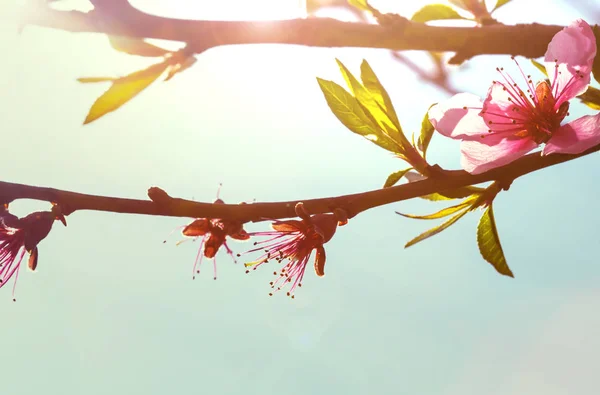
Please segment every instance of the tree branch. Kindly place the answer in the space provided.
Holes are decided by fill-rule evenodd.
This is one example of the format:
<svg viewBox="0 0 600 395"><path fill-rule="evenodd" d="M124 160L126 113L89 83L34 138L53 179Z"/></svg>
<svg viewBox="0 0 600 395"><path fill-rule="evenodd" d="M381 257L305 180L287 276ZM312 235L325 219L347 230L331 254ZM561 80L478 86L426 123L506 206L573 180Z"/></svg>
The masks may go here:
<svg viewBox="0 0 600 395"><path fill-rule="evenodd" d="M88 210L147 215L199 218L217 218L245 222L296 217L294 206L301 201L309 214L333 212L336 208L344 209L350 218L371 208L434 193L490 181L498 181L503 185L509 185L514 180L529 173L600 151L600 144L582 153L576 155L556 154L541 157L540 152L530 154L511 163L477 175L472 175L462 170L452 171L440 171L437 176L420 181L377 190L343 196L283 202L272 202L245 204L211 204L170 197L159 188L150 188L148 192L152 200L139 200L91 195L43 187L25 185L0 181L0 203L9 203L18 199L33 199L57 203L65 216L79 210Z"/></svg>
<svg viewBox="0 0 600 395"><path fill-rule="evenodd" d="M483 54L498 54L521 55L532 58L543 56L550 40L563 26L534 24L509 26L500 24L480 27L439 27L407 21L403 26L383 26L372 24L347 22L326 18L317 18L270 21L221 21L187 20L162 17L144 13L119 0L105 0L111 6L86 13L75 11L61 11L48 8L36 8L27 14L25 23L75 32L94 32L132 37L160 39L186 42L190 51L199 53L216 46L250 44L285 44L315 47L343 47L382 48L392 50L421 50L439 52L458 52L460 60ZM115 10L118 6L124 9Z"/></svg>

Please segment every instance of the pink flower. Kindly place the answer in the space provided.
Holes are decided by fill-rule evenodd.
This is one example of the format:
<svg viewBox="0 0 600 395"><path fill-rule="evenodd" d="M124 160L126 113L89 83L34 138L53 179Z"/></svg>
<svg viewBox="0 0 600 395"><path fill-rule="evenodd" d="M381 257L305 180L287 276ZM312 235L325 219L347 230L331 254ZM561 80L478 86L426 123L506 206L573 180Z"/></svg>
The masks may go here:
<svg viewBox="0 0 600 395"><path fill-rule="evenodd" d="M294 297L293 293L296 287L301 287L306 267L313 250L317 250L314 264L315 273L320 277L324 276L324 269L326 256L323 244L327 243L334 235L337 227L346 223L346 219L335 214L318 214L309 216L305 210L302 203L297 203L296 208L296 213L302 220L273 221L272 226L275 231L255 232L250 235L257 236L270 236L268 240L253 243L261 246L246 252L248 253L261 250L265 252L258 260L244 264L247 267L252 267L256 270L260 266L272 260L280 263L288 261L279 273L273 272L277 279L269 284L277 292L284 286L291 282L291 286L286 295Z"/></svg>
<svg viewBox="0 0 600 395"><path fill-rule="evenodd" d="M15 275L15 280L13 288L13 299L20 266L26 251L30 254L28 262L28 267L34 272L37 266L38 254L37 244L48 235L54 221L57 218L53 212L36 212L20 219L6 211L0 212L0 289ZM64 216L58 219L64 220Z"/></svg>
<svg viewBox="0 0 600 395"><path fill-rule="evenodd" d="M519 87L511 77L500 68L501 80L493 82L483 103L478 96L467 93L460 93L430 109L429 118L436 130L447 137L461 140L462 166L468 173L477 174L507 164L545 143L542 154L561 153L575 154L580 153L600 143L600 113L593 116L584 116L571 122L561 125L564 118L568 115L569 101L585 91L589 85L592 65L596 52L596 40L590 27L584 20L577 20L554 36L545 55L544 63L550 80L550 85L544 80L534 86L531 79L521 71L526 86L525 90Z"/></svg>

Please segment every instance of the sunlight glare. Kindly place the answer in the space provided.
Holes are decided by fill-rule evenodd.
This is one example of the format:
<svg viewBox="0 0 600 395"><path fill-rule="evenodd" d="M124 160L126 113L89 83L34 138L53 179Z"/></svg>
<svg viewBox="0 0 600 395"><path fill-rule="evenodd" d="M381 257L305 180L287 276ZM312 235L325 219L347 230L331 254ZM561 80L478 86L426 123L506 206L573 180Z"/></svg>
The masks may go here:
<svg viewBox="0 0 600 395"><path fill-rule="evenodd" d="M223 20L271 20L301 18L306 16L305 0L202 0L129 0L132 5L144 11L159 15L177 18L192 19Z"/></svg>

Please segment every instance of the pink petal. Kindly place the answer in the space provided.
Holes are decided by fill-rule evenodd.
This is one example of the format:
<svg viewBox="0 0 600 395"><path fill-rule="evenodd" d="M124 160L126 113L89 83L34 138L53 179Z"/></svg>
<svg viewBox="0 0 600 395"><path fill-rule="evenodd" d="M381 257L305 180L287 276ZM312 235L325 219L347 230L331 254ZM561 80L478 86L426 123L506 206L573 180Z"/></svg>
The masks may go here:
<svg viewBox="0 0 600 395"><path fill-rule="evenodd" d="M554 95L557 99L556 106L575 97L585 91L590 82L590 75L593 61L596 54L596 41L593 31L585 21L578 19L555 35L548 46L544 62L553 90Z"/></svg>
<svg viewBox="0 0 600 395"><path fill-rule="evenodd" d="M459 93L447 100L439 103L432 107L429 111L429 119L436 130L445 136L456 139L468 138L470 136L487 133L488 129L479 114L482 108L482 103L480 98L474 95L467 93Z"/></svg>
<svg viewBox="0 0 600 395"><path fill-rule="evenodd" d="M506 137L517 132L526 129L524 124L530 114L532 104L525 98L521 96L514 86L508 85L502 82L494 82L489 89L481 112L481 116L484 120L485 124L488 129L492 129L495 135L501 133Z"/></svg>
<svg viewBox="0 0 600 395"><path fill-rule="evenodd" d="M295 232L302 231L307 227L302 221L294 220L288 220L286 221L274 221L271 225L274 230L281 232Z"/></svg>
<svg viewBox="0 0 600 395"><path fill-rule="evenodd" d="M464 170L472 174L478 174L509 163L517 159L537 147L537 144L532 140L528 138L517 138L513 137L507 138L501 136L489 135L480 140L463 141L461 144L461 154L462 152L461 164Z"/></svg>
<svg viewBox="0 0 600 395"><path fill-rule="evenodd" d="M416 182L427 179L424 176L414 171L410 171L406 173L404 177L409 181L407 182Z"/></svg>
<svg viewBox="0 0 600 395"><path fill-rule="evenodd" d="M594 116L584 116L573 121L563 126L555 132L544 148L543 153L545 155L554 153L577 154L582 152L596 145L600 144L600 112Z"/></svg>

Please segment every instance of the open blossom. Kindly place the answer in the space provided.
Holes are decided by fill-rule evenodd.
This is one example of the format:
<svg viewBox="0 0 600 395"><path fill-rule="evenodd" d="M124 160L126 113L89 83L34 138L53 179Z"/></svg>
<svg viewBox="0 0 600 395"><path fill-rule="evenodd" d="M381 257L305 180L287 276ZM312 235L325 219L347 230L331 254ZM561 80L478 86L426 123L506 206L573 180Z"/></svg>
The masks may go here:
<svg viewBox="0 0 600 395"><path fill-rule="evenodd" d="M584 20L577 20L554 36L545 55L544 63L550 82L541 81L534 86L530 76L526 76L521 69L521 75L525 79L524 88L520 87L502 68L498 69L502 79L493 82L483 103L476 95L461 93L432 107L429 112L430 121L437 131L448 137L461 140L462 167L474 175L509 163L531 151L541 144L545 144L542 154L560 153L575 154L580 153L600 143L600 113L593 116L584 116L568 123L562 124L569 111L569 100L586 91L589 84L592 65L596 52L596 40L590 27Z"/></svg>
<svg viewBox="0 0 600 395"><path fill-rule="evenodd" d="M302 203L297 203L296 208L296 213L302 220L273 221L272 225L273 231L251 233L252 236L268 236L268 239L253 243L259 247L246 252L264 251L263 255L256 260L245 264L246 267L253 267L255 271L261 265L273 260L279 263L287 261L286 265L278 272L273 273L278 278L270 283L271 287L277 291L287 284L291 284L287 295L294 298L293 293L296 287L301 287L306 267L310 259L313 250L317 250L314 265L315 274L320 277L324 276L324 269L326 256L323 244L327 243L334 235L338 224L345 224L346 218L339 212L335 214L318 214L309 216L305 210Z"/></svg>
<svg viewBox="0 0 600 395"><path fill-rule="evenodd" d="M251 237L243 228L243 223L236 221L227 221L220 219L200 218L183 227L182 234L195 240L202 237L199 248L193 268L194 275L200 273L199 269L203 256L213 260L214 279L216 280L217 276L216 255L222 245L235 262L233 252L227 244L226 239L227 236L237 240L247 240ZM224 204L223 200L217 198L214 204Z"/></svg>
<svg viewBox="0 0 600 395"><path fill-rule="evenodd" d="M28 262L28 267L33 271L37 268L38 252L37 244L49 234L54 220L58 218L51 212L36 212L20 219L6 211L0 212L0 289L14 276L15 280L13 288L13 299L20 266L26 251L30 254ZM59 219L64 220L64 216Z"/></svg>

